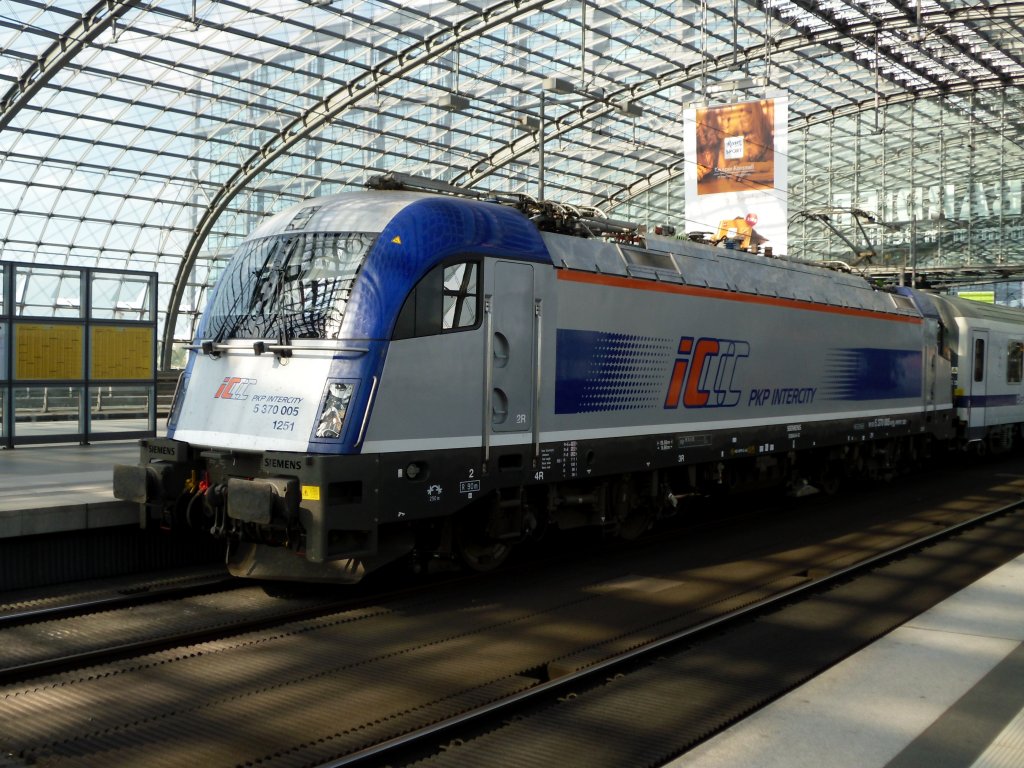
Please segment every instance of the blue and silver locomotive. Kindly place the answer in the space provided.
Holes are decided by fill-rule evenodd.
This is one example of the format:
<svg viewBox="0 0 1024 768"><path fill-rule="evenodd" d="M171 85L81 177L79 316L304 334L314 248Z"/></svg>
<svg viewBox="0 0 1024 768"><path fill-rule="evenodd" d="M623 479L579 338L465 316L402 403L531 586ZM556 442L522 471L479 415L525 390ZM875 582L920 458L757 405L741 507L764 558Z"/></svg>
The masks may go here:
<svg viewBox="0 0 1024 768"><path fill-rule="evenodd" d="M115 467L115 496L140 503L144 520L224 538L233 574L262 578L352 582L382 564L409 555L419 564L460 560L480 570L500 563L515 543L546 527L597 526L626 538L640 533L687 494L767 484L833 490L844 476L888 472L942 444L1002 448L1012 443L1024 418L1024 323L1020 314L904 289L880 291L858 276L813 265L646 233L593 211L522 200L512 203L444 194L376 189L310 200L268 219L240 246L217 283L182 375L164 438L142 441L140 465Z"/></svg>

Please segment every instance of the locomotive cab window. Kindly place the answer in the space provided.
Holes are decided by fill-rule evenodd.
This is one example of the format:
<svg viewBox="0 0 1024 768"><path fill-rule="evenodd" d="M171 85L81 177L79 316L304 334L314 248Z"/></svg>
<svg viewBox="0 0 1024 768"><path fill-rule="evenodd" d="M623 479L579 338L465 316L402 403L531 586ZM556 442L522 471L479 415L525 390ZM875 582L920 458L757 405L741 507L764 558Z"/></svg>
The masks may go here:
<svg viewBox="0 0 1024 768"><path fill-rule="evenodd" d="M473 262L463 262L444 267L442 330L470 328L476 325L477 315L477 264Z"/></svg>
<svg viewBox="0 0 1024 768"><path fill-rule="evenodd" d="M937 351L939 356L947 360L952 360L952 352L948 344L948 339L945 325L939 321L937 331Z"/></svg>
<svg viewBox="0 0 1024 768"><path fill-rule="evenodd" d="M437 266L422 278L407 298L399 314L393 335L394 339L410 338L471 329L477 326L480 313L480 266L478 261L462 261Z"/></svg>
<svg viewBox="0 0 1024 768"><path fill-rule="evenodd" d="M1007 369L1007 383L1021 383L1024 372L1024 342L1016 341L1010 341L1008 344Z"/></svg>
<svg viewBox="0 0 1024 768"><path fill-rule="evenodd" d="M344 314L355 281L377 234L356 232L332 233L311 232L277 235L244 243L233 256L218 283L208 318L208 337L217 340L233 338L246 339L338 339Z"/></svg>

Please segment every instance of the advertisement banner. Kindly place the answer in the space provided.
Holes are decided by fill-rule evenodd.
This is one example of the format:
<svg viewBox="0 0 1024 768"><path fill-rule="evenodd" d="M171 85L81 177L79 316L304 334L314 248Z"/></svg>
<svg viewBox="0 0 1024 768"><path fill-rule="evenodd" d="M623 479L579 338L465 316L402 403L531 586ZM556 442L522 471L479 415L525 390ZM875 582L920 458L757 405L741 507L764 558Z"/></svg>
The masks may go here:
<svg viewBox="0 0 1024 768"><path fill-rule="evenodd" d="M787 161L788 156L787 97L708 107L689 108L684 115L684 152L687 159L685 176L687 230L692 233L701 232L716 243L727 242L743 249L772 248L776 254L785 254L787 247Z"/></svg>

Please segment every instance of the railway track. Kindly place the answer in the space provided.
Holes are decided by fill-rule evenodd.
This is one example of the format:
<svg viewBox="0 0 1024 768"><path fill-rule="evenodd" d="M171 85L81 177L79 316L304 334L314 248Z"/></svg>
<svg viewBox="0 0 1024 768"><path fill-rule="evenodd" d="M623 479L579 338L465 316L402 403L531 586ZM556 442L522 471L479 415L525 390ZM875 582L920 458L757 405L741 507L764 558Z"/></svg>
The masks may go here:
<svg viewBox="0 0 1024 768"><path fill-rule="evenodd" d="M383 589L366 585L345 588L304 585L262 585L228 576L222 570L175 577L152 578L138 583L126 579L104 589L86 588L79 592L24 599L0 605L0 685L171 648L218 639L380 602L430 589L430 584L385 580ZM719 528L751 517L750 511L735 511L709 520L699 518L669 536L685 536ZM532 568L548 559L564 559L564 555L538 554L527 563L510 566L496 577L500 580L515 579L516 568ZM493 575L449 573L435 579L452 582L487 581Z"/></svg>
<svg viewBox="0 0 1024 768"><path fill-rule="evenodd" d="M812 578L758 601L583 668L576 669L504 699L344 757L322 763L319 768L376 765L440 767L501 764L497 757L515 755L516 765L610 767L629 765L660 766L826 669L988 572L991 559L973 559L983 549L1006 561L1024 552L1024 499L902 544L835 572ZM738 660L772 671L767 682L750 674L719 674ZM579 738L580 722L588 717L603 738L588 740ZM893 600L914 583L928 585L920 594ZM948 563L960 572L952 579L937 569ZM831 611L827 627L813 617ZM713 669L718 680L707 681L707 669ZM625 724L622 712L634 712ZM1002 519L1004 524L981 528Z"/></svg>
<svg viewBox="0 0 1024 768"><path fill-rule="evenodd" d="M170 648L192 645L313 617L353 607L366 601L360 592L315 590L283 600L268 594L262 585L231 577L206 576L182 583L163 583L153 588L140 588L59 599L55 603L13 608L0 614L0 685L138 656Z"/></svg>
<svg viewBox="0 0 1024 768"><path fill-rule="evenodd" d="M230 576L222 568L135 582L125 581L121 584L100 588L86 588L41 596L37 595L0 604L0 630L42 621L70 618L104 610L122 609L155 602L232 589L242 582Z"/></svg>
<svg viewBox="0 0 1024 768"><path fill-rule="evenodd" d="M810 506L737 529L710 531L669 547L646 546L614 555L589 555L575 560L357 605L245 633L231 629L217 637L1 686L0 754L33 765L156 765L155 753L168 765L312 765L398 763L422 758L433 762L460 755L458 764L486 764L481 755L508 762L500 742L519 719L559 710L555 723L586 711L532 698L542 694L582 703L604 689L632 690L646 696L662 684L676 687L674 705L652 705L645 722L615 722L603 708L606 728L587 720L592 740L603 742L633 730L654 745L663 741L649 726L686 707L697 723L708 714L708 702L733 702L730 717L758 703L740 694L753 686L729 671L753 652L729 651L735 631L721 617L786 591L793 605L764 618L730 619L734 624L757 627L807 603L789 591L907 541L1024 496L1024 478L1017 476L965 491L946 505L951 489L939 481L888 491L885 504L871 501L871 511ZM657 642L693 645L698 655L667 670L639 657L615 663L639 667L628 675L615 670L610 660ZM947 560L921 577L949 587L943 573L957 571ZM625 758L617 765L646 764L626 745L608 752ZM851 626L880 633L867 607ZM709 671L720 673L729 691L709 694ZM508 720L507 706L520 707L512 725L499 727L485 716ZM801 635L833 612L831 608L799 624ZM598 681L571 678L586 668L597 672ZM571 750L555 763L595 765L574 759ZM617 705L619 721L639 708ZM540 741L527 738L523 745L542 754ZM530 721L544 733L546 714ZM958 555L971 563L999 558ZM706 640L681 635L698 628ZM920 507L895 513L888 505ZM685 688L692 683L706 686L703 693ZM770 696L758 680L757 697ZM812 672L797 670L788 683ZM207 615L228 610L207 605ZM753 649L774 647L763 639ZM669 751L683 749L670 739ZM655 654L668 657L667 645Z"/></svg>

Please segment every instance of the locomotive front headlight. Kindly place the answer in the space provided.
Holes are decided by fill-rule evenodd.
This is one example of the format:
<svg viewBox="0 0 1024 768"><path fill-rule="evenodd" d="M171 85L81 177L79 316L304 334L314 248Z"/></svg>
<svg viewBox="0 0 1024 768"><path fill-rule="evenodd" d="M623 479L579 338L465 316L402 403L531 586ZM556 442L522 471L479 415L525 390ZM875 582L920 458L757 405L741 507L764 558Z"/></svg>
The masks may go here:
<svg viewBox="0 0 1024 768"><path fill-rule="evenodd" d="M339 438L342 430L353 390L353 384L336 382L329 384L320 412L320 416L316 431L316 437L325 438Z"/></svg>

